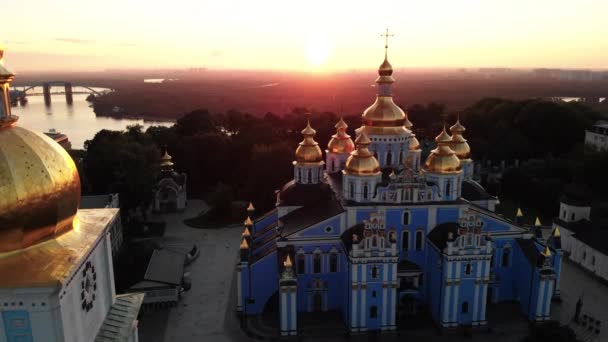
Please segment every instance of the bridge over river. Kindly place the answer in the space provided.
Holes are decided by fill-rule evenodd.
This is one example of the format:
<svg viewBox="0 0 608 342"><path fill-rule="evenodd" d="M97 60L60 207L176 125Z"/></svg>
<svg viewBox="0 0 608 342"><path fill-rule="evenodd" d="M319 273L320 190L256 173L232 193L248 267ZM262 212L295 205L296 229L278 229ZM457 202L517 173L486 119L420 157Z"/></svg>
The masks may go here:
<svg viewBox="0 0 608 342"><path fill-rule="evenodd" d="M11 92L11 100L14 104L19 101L25 102L28 96L44 96L44 101L47 106L51 104L51 94L65 94L66 103L73 104L73 94L88 94L101 95L112 90L109 89L100 91L85 85L76 85L69 81L46 81L46 82L24 87L21 89L14 88ZM59 91L52 91L52 88L59 88ZM43 88L41 92L37 89ZM74 88L78 88L78 90L74 90Z"/></svg>

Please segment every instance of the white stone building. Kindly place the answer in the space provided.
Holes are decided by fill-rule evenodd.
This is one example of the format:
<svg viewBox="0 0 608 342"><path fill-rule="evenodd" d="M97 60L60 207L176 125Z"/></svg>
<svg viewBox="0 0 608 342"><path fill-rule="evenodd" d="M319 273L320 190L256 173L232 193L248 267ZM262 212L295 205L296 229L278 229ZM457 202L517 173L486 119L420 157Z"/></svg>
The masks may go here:
<svg viewBox="0 0 608 342"><path fill-rule="evenodd" d="M608 122L599 122L593 126L590 130L586 130L585 135L585 144L599 151L608 151Z"/></svg>

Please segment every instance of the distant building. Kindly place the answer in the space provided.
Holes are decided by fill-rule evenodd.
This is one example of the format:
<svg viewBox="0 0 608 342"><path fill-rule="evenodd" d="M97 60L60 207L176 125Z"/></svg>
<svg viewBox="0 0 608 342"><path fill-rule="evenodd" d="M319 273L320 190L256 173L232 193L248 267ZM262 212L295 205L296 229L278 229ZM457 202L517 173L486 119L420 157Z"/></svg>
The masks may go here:
<svg viewBox="0 0 608 342"><path fill-rule="evenodd" d="M71 148L71 144L68 138L65 134L58 132L54 129L53 129L48 130L50 131L43 133L48 136L56 142L61 146L68 152Z"/></svg>
<svg viewBox="0 0 608 342"><path fill-rule="evenodd" d="M560 206L559 217L554 220L554 231L561 235L562 239L562 248L568 258L590 272L603 279L608 281L608 220L598 218L594 220L591 216L591 196L590 191L578 186L570 185L566 188L566 192L560 202Z"/></svg>
<svg viewBox="0 0 608 342"><path fill-rule="evenodd" d="M186 208L187 200L187 194L186 190L187 180L187 175L183 173L174 172L172 158L166 151L161 158L161 171L157 185L154 202L154 211L159 212L181 211Z"/></svg>
<svg viewBox="0 0 608 342"><path fill-rule="evenodd" d="M608 122L597 122L590 130L586 130L585 137L585 144L599 151L608 151Z"/></svg>

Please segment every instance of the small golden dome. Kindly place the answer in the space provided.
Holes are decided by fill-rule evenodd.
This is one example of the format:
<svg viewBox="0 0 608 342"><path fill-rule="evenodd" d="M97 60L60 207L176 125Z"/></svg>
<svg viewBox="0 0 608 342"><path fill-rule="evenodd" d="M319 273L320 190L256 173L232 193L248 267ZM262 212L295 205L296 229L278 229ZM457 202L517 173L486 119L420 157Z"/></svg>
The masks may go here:
<svg viewBox="0 0 608 342"><path fill-rule="evenodd" d="M245 250L249 249L249 246L246 239L244 238L243 237L241 244L240 243L240 248L241 250Z"/></svg>
<svg viewBox="0 0 608 342"><path fill-rule="evenodd" d="M350 175L362 176L377 175L381 173L379 164L377 160L367 147L372 143L363 131L356 140L355 143L357 147L357 150L353 151L347 160L346 160L344 173Z"/></svg>
<svg viewBox="0 0 608 342"><path fill-rule="evenodd" d="M557 238L557 237L561 237L561 233L558 227L556 225L554 232L553 231L553 236Z"/></svg>
<svg viewBox="0 0 608 342"><path fill-rule="evenodd" d="M410 137L409 150L412 151L416 151L420 150L420 144L415 135L413 135Z"/></svg>
<svg viewBox="0 0 608 342"><path fill-rule="evenodd" d="M548 258L549 257L551 256L551 253L549 248L548 245L546 245L544 251L542 253L543 256Z"/></svg>
<svg viewBox="0 0 608 342"><path fill-rule="evenodd" d="M291 268L293 265L289 254L288 254L285 261L284 260L284 264L283 262L285 268Z"/></svg>
<svg viewBox="0 0 608 342"><path fill-rule="evenodd" d="M428 172L444 174L455 173L460 172L461 167L460 165L460 161L453 150L448 146L451 141L451 138L444 128L442 131L435 139L438 146L433 150L431 152L427 158L424 165L424 169Z"/></svg>
<svg viewBox="0 0 608 342"><path fill-rule="evenodd" d="M310 126L310 122L308 122L306 127L301 132L304 137L303 141L299 145L295 153L296 159L295 163L317 163L322 162L323 157L322 152L317 142L313 138L316 133L316 131Z"/></svg>
<svg viewBox="0 0 608 342"><path fill-rule="evenodd" d="M250 230L249 230L247 226L245 226L245 228L242 234L242 237L247 238L251 236Z"/></svg>
<svg viewBox="0 0 608 342"><path fill-rule="evenodd" d="M516 213L516 217L523 217L523 213L521 209L522 208L518 208Z"/></svg>
<svg viewBox="0 0 608 342"><path fill-rule="evenodd" d="M379 77L380 76L391 76L393 72L393 68L392 66L386 57L385 58L383 62L380 66L378 70Z"/></svg>
<svg viewBox="0 0 608 342"><path fill-rule="evenodd" d="M160 162L161 170L166 171L172 171L174 163L172 162L172 158L165 149L165 152L161 158L161 164Z"/></svg>
<svg viewBox="0 0 608 342"><path fill-rule="evenodd" d="M348 126L341 117L341 119L335 126L337 130L336 134L333 135L328 144L328 152L341 153L346 153L350 154L354 150L355 146L351 138L345 131Z"/></svg>
<svg viewBox="0 0 608 342"><path fill-rule="evenodd" d="M246 210L249 212L251 212L255 211L255 209L251 201L249 204L249 205Z"/></svg>
<svg viewBox="0 0 608 342"><path fill-rule="evenodd" d="M2 64L3 51L0 46L0 90L3 94L0 98L0 253L22 249L53 238L73 229L73 220L77 212L80 199L80 179L74 161L62 147L45 135L16 126L17 117L11 115L7 94L10 82L14 76Z"/></svg>
<svg viewBox="0 0 608 342"><path fill-rule="evenodd" d="M247 216L246 220L244 222L245 227L249 227L253 226L253 223L249 216Z"/></svg>
<svg viewBox="0 0 608 342"><path fill-rule="evenodd" d="M450 128L452 135L450 147L454 150L456 154L459 159L466 159L470 158L471 150L469 145L466 139L462 135L466 128L462 125L458 119L456 123L452 126Z"/></svg>

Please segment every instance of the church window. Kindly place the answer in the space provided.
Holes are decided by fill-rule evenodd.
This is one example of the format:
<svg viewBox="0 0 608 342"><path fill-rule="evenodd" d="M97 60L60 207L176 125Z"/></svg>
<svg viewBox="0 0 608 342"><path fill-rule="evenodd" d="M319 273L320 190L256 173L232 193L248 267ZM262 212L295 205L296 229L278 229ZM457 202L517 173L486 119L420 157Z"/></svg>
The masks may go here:
<svg viewBox="0 0 608 342"><path fill-rule="evenodd" d="M575 219L575 213L572 213L571 216L571 220L574 221Z"/></svg>
<svg viewBox="0 0 608 342"><path fill-rule="evenodd" d="M338 264L338 257L337 253L331 253L330 256L330 272L334 273L337 272Z"/></svg>
<svg viewBox="0 0 608 342"><path fill-rule="evenodd" d="M377 279L378 277L378 267L374 265L371 270L371 275L372 279Z"/></svg>
<svg viewBox="0 0 608 342"><path fill-rule="evenodd" d="M332 159L331 162L331 170L334 171L335 169L335 159Z"/></svg>
<svg viewBox="0 0 608 342"><path fill-rule="evenodd" d="M403 225L409 225L410 223L410 212L408 211L404 211L403 214Z"/></svg>
<svg viewBox="0 0 608 342"><path fill-rule="evenodd" d="M375 298L377 297L377 292L375 291L372 292L372 297Z"/></svg>
<svg viewBox="0 0 608 342"><path fill-rule="evenodd" d="M302 170L298 169L298 181L302 182L302 176L301 171Z"/></svg>
<svg viewBox="0 0 608 342"><path fill-rule="evenodd" d="M490 260L490 268L492 268L496 265L494 265L495 263L494 250Z"/></svg>
<svg viewBox="0 0 608 342"><path fill-rule="evenodd" d="M583 251L583 254L582 259L585 260L586 260L586 251Z"/></svg>
<svg viewBox="0 0 608 342"><path fill-rule="evenodd" d="M304 255L303 253L298 255L297 268L297 273L300 274L304 274L305 272L305 253Z"/></svg>
<svg viewBox="0 0 608 342"><path fill-rule="evenodd" d="M451 188L451 182L446 182L445 192L445 196L447 197L450 196Z"/></svg>
<svg viewBox="0 0 608 342"><path fill-rule="evenodd" d="M403 231L402 236L402 244L401 249L405 251L408 251L409 249L409 231Z"/></svg>
<svg viewBox="0 0 608 342"><path fill-rule="evenodd" d="M462 303L462 307L461 309L462 313L468 313L469 309L469 305L468 302L464 302Z"/></svg>
<svg viewBox="0 0 608 342"><path fill-rule="evenodd" d="M349 187L350 197L353 198L354 198L354 184L352 183L351 182Z"/></svg>
<svg viewBox="0 0 608 342"><path fill-rule="evenodd" d="M562 214L564 221L566 218L567 214L565 210L563 212L563 216Z"/></svg>
<svg viewBox="0 0 608 342"><path fill-rule="evenodd" d="M321 273L321 255L320 253L316 253L314 254L313 271L315 273Z"/></svg>
<svg viewBox="0 0 608 342"><path fill-rule="evenodd" d="M363 190L363 199L367 200L368 198L368 185L364 185Z"/></svg>
<svg viewBox="0 0 608 342"><path fill-rule="evenodd" d="M594 265L595 265L595 256L592 256L592 259L591 264Z"/></svg>
<svg viewBox="0 0 608 342"><path fill-rule="evenodd" d="M508 248L504 248L502 255L502 267L509 267L510 255L510 249Z"/></svg>
<svg viewBox="0 0 608 342"><path fill-rule="evenodd" d="M470 275L472 271L472 268L471 263L467 263L465 267L465 273L466 275Z"/></svg>
<svg viewBox="0 0 608 342"><path fill-rule="evenodd" d="M377 241L377 237L375 235L372 239L372 247L377 247L378 245Z"/></svg>
<svg viewBox="0 0 608 342"><path fill-rule="evenodd" d="M422 231L417 231L416 234L416 242L415 240L416 245L416 249L417 251L421 251L422 250L423 242L423 236Z"/></svg>
<svg viewBox="0 0 608 342"><path fill-rule="evenodd" d="M308 172L308 183L311 184L312 182L312 170L309 169Z"/></svg>
<svg viewBox="0 0 608 342"><path fill-rule="evenodd" d="M378 309L376 305L370 307L370 318L377 318Z"/></svg>
<svg viewBox="0 0 608 342"><path fill-rule="evenodd" d="M391 165L392 163L392 152L388 152L387 155L386 159L386 163L387 165Z"/></svg>

